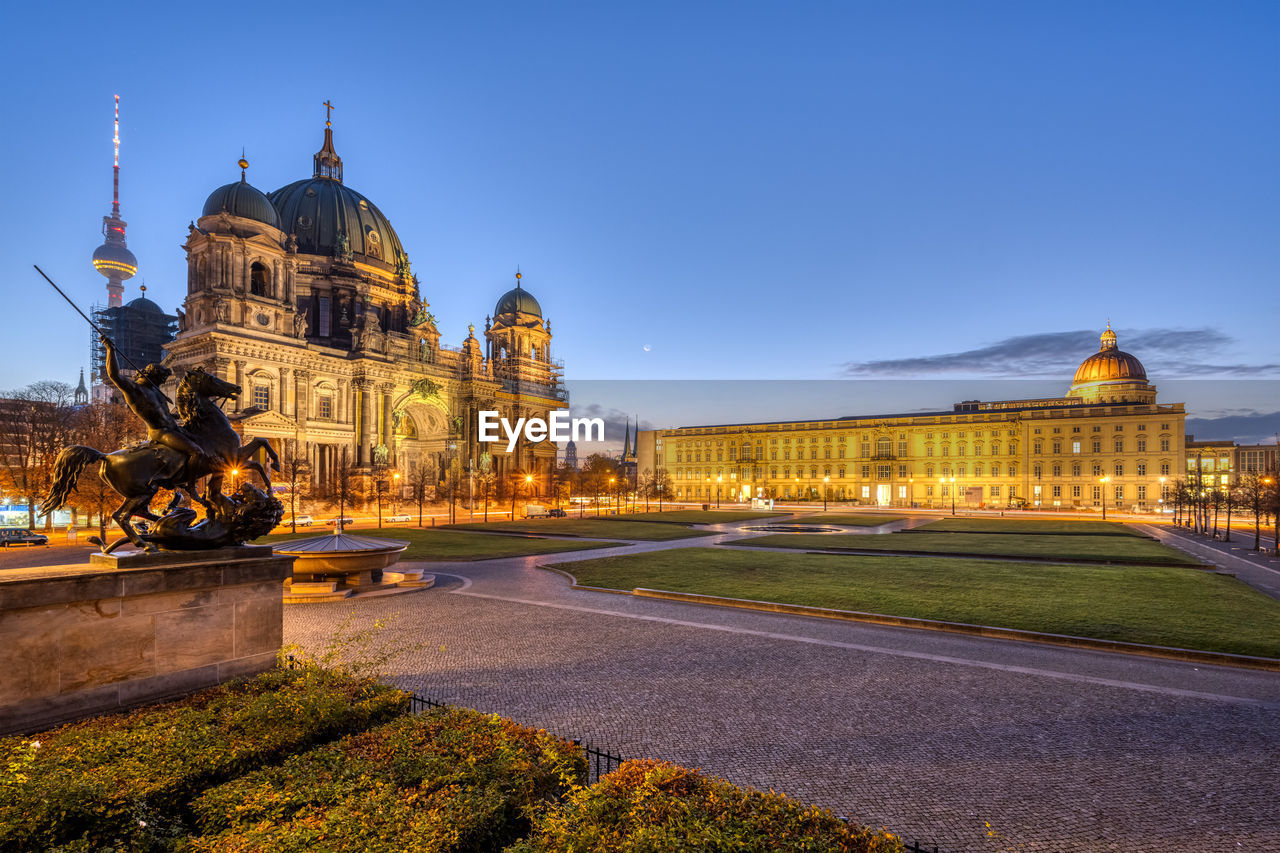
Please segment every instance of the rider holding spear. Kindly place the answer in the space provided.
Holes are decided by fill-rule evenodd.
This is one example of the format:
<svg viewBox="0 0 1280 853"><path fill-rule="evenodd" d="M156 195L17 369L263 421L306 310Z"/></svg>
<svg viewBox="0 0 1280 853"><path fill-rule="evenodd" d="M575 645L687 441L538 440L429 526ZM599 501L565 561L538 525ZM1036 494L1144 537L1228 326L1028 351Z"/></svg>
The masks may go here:
<svg viewBox="0 0 1280 853"><path fill-rule="evenodd" d="M220 466L217 459L206 456L203 449L182 430L168 406L168 400L160 388L170 378L171 370L159 364L149 364L138 370L135 379L130 380L121 374L114 343L107 336L99 334L106 351L105 368L106 376L121 393L127 405L147 426L149 440L168 447L184 455L189 469L196 461L203 459L211 471Z"/></svg>

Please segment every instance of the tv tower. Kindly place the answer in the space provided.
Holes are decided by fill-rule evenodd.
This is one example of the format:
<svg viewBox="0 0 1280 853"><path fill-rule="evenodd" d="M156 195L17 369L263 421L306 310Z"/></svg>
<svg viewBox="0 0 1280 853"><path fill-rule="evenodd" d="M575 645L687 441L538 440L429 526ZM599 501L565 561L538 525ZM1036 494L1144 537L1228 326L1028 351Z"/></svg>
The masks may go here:
<svg viewBox="0 0 1280 853"><path fill-rule="evenodd" d="M113 198L111 214L103 217L103 233L106 241L94 251L92 261L95 268L108 279L108 307L117 307L122 304L123 282L137 274L137 261L133 253L127 249L125 235L126 223L120 217L119 194L119 96L115 96L113 187Z"/></svg>

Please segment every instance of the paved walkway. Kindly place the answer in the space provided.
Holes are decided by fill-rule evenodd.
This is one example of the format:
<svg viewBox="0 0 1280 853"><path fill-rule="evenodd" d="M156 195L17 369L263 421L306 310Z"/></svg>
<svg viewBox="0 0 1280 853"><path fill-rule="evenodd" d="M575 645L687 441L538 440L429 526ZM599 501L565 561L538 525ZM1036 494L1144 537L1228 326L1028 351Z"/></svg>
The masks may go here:
<svg viewBox="0 0 1280 853"><path fill-rule="evenodd" d="M1280 675L955 635L713 607L570 589L566 578L536 567L624 553L702 546L745 535L728 527L718 537L632 544L594 551L452 564L420 564L439 578L438 588L405 596L286 608L286 640L318 648L350 614L353 629L381 617L394 617L384 636L403 650L388 667L396 682L431 697L505 715L630 756L666 758L760 788L772 788L950 851L1134 851L1275 849L1274 803L1280 802ZM987 823L1006 840L997 844L987 837Z"/></svg>
<svg viewBox="0 0 1280 853"><path fill-rule="evenodd" d="M1253 531L1233 530L1231 542L1211 540L1191 533L1180 527L1136 524L1135 528L1155 537L1165 544L1183 551L1235 575L1240 580L1274 598L1280 599L1280 559L1249 550L1253 540ZM1268 541L1265 537L1261 540L1265 546Z"/></svg>

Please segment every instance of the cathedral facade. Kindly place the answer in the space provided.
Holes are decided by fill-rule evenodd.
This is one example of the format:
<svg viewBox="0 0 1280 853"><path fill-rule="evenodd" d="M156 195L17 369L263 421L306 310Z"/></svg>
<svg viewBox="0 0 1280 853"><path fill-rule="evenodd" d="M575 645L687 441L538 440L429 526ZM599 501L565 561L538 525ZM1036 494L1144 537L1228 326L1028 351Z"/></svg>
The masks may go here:
<svg viewBox="0 0 1280 853"><path fill-rule="evenodd" d="M547 417L549 410L567 407L561 364L551 357L551 329L537 300L520 285L501 295L479 338L473 325L459 346L445 343L396 231L373 202L343 183L343 163L334 148L331 124L326 120L323 145L313 156L313 175L265 194L247 182L247 162L242 159L240 180L213 190L187 234L188 285L176 339L168 345L166 362L177 378L197 365L241 386L242 393L227 411L246 438L261 437L301 459L313 497L330 494L341 471L353 474L365 489L374 477L391 479L406 491L414 482L436 486L448 477L490 471L500 477L533 475L533 495L546 490L555 457L554 444L521 444L507 454L505 444L479 444L475 435L478 410L497 410L506 418Z"/></svg>
<svg viewBox="0 0 1280 853"><path fill-rule="evenodd" d="M1160 403L1139 359L1119 349L1116 335L1109 327L1102 334L1098 351L1082 360L1064 397L999 401L963 401L944 411L839 417L828 420L696 426L641 432L638 450L640 471L667 471L675 499L701 501L764 498L849 501L864 505L945 509L951 507L1030 507L1072 509L1118 508L1154 511L1167 502L1176 479L1186 476L1185 408L1183 403Z"/></svg>

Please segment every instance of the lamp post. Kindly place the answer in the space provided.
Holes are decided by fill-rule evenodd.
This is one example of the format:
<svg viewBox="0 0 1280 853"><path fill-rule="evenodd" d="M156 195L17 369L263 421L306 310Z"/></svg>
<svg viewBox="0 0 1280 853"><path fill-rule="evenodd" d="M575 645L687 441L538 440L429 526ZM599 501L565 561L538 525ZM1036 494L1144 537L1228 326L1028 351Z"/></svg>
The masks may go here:
<svg viewBox="0 0 1280 853"><path fill-rule="evenodd" d="M955 485L956 479L953 475L950 479L951 513L953 517L956 515L955 496L956 489Z"/></svg>
<svg viewBox="0 0 1280 853"><path fill-rule="evenodd" d="M719 509L720 508L721 486L723 479L723 475L717 475L716 498L716 508Z"/></svg>
<svg viewBox="0 0 1280 853"><path fill-rule="evenodd" d="M1098 480L1101 484L1102 508L1102 520L1106 521L1107 502L1106 487L1111 478L1107 476L1103 476Z"/></svg>
<svg viewBox="0 0 1280 853"><path fill-rule="evenodd" d="M1166 477L1163 476L1159 477L1160 489L1160 494L1158 500L1158 507L1161 518L1163 518L1163 512L1166 495Z"/></svg>
<svg viewBox="0 0 1280 853"><path fill-rule="evenodd" d="M909 477L909 491L906 503L906 508L910 508L914 507L914 477Z"/></svg>
<svg viewBox="0 0 1280 853"><path fill-rule="evenodd" d="M823 509L825 513L827 510L827 505L830 476L824 476L823 480L824 484L823 493Z"/></svg>
<svg viewBox="0 0 1280 853"><path fill-rule="evenodd" d="M944 497L945 499L946 491L946 477L939 477L939 501L945 505Z"/></svg>
<svg viewBox="0 0 1280 853"><path fill-rule="evenodd" d="M800 481L798 477L795 478L796 499L799 500L800 493L799 490L799 483Z"/></svg>
<svg viewBox="0 0 1280 853"><path fill-rule="evenodd" d="M609 489L610 493L614 493L615 489L614 485L616 481L616 477L609 477Z"/></svg>
<svg viewBox="0 0 1280 853"><path fill-rule="evenodd" d="M240 473L237 468L232 468L229 472L231 476L231 488L233 492L237 487L237 478Z"/></svg>

